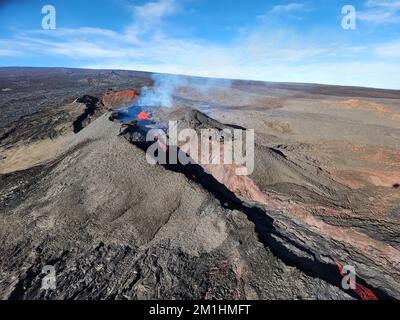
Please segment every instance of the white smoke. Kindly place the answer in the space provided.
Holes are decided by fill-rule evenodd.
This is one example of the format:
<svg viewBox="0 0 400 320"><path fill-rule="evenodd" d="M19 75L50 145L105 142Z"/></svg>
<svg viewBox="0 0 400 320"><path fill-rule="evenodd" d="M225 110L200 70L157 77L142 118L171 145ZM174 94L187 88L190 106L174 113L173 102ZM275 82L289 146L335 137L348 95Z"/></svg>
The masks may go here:
<svg viewBox="0 0 400 320"><path fill-rule="evenodd" d="M155 107L166 107L171 108L173 105L173 95L176 88L182 84L182 80L178 76L172 75L166 75L154 74L152 77L154 84L154 88L150 89L146 86L142 88L140 97L137 102L138 106Z"/></svg>
<svg viewBox="0 0 400 320"><path fill-rule="evenodd" d="M203 93L207 92L211 89L217 86L230 87L232 81L228 80L216 79L198 78L164 74L152 74L153 88L151 89L146 86L142 88L140 96L136 102L137 105L143 107L162 107L173 108L174 94L177 89L181 87L188 87L193 88Z"/></svg>

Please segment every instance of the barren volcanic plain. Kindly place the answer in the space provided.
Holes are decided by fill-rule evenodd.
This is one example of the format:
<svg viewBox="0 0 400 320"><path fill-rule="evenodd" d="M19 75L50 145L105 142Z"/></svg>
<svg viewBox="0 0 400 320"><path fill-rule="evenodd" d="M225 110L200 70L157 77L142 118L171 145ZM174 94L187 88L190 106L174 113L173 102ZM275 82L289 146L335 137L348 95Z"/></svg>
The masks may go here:
<svg viewBox="0 0 400 320"><path fill-rule="evenodd" d="M161 127L170 120L178 120L182 127L198 130L202 128L246 128L255 130L255 169L250 176L236 176L231 165L151 165L146 160L142 134L134 127L123 128L109 117L114 110L134 103L144 86L153 87L152 74L143 72L52 68L0 68L0 299L308 299L400 299L400 91L323 85L209 80L183 81L174 90L172 107L152 109L152 117ZM357 277L357 288L343 289L341 266L354 266ZM56 289L42 290L43 267L51 265L56 271Z"/></svg>

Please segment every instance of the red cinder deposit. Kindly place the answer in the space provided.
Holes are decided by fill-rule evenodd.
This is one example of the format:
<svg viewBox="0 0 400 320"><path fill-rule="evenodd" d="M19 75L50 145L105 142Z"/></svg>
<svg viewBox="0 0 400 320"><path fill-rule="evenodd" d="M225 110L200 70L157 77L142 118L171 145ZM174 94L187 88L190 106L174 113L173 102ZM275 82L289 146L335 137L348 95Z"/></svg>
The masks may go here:
<svg viewBox="0 0 400 320"><path fill-rule="evenodd" d="M139 95L136 90L130 89L125 90L109 92L103 96L102 101L105 106L110 108L113 107L118 107L132 103Z"/></svg>

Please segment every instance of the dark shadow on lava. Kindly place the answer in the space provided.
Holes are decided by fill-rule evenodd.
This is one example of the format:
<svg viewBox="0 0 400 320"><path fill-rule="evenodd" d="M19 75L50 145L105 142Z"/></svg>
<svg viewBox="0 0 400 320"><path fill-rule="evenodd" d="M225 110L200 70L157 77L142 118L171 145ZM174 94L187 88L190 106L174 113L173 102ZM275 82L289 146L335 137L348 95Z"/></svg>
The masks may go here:
<svg viewBox="0 0 400 320"><path fill-rule="evenodd" d="M393 188L397 189L400 188L400 184L398 183L397 183L393 185Z"/></svg>
<svg viewBox="0 0 400 320"><path fill-rule="evenodd" d="M80 132L83 128L83 124L86 119L94 115L95 111L96 111L99 100L98 98L87 95L86 95L81 98L79 98L76 102L83 103L86 105L85 111L73 122L73 130L75 134Z"/></svg>
<svg viewBox="0 0 400 320"><path fill-rule="evenodd" d="M247 130L247 129L241 126L234 124L228 124L224 123L224 127L225 125L226 127L236 129L243 130L243 131Z"/></svg>
<svg viewBox="0 0 400 320"><path fill-rule="evenodd" d="M280 236L279 232L274 225L274 220L265 213L262 209L255 207L248 207L232 192L224 185L219 182L211 175L205 172L203 168L197 164L181 165L183 164L163 164L162 166L167 170L183 174L189 179L199 184L219 200L222 206L227 209L242 211L254 225L259 241L263 243L264 247L285 263L289 265L297 268L309 276L321 279L345 292L352 297L356 299L361 299L353 290L344 290L341 285L342 279L337 266L323 262L315 258L314 254L308 249L286 238L285 241L314 257L314 260L304 257L300 257L296 255L273 237L274 234ZM376 296L381 300L392 300L394 299L380 289L370 286L363 280L358 277L357 282L373 291ZM134 142L130 142L145 152L153 142ZM183 153L179 148L178 152Z"/></svg>

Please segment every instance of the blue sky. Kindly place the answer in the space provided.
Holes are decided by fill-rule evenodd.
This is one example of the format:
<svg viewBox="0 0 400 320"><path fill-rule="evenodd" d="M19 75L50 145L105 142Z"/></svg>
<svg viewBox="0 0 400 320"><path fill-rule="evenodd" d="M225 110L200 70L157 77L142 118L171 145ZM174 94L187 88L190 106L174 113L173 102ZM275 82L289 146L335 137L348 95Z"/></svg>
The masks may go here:
<svg viewBox="0 0 400 320"><path fill-rule="evenodd" d="M22 0L14 1L0 0L0 66L56 66L138 70L216 77L292 82L309 82L400 89L400 0L286 0L234 0L95 0L44 0ZM354 5L357 13L357 25L355 30L344 30L341 25L342 7L347 4ZM56 30L43 30L41 24L43 16L41 12L42 7L49 4L56 8Z"/></svg>

